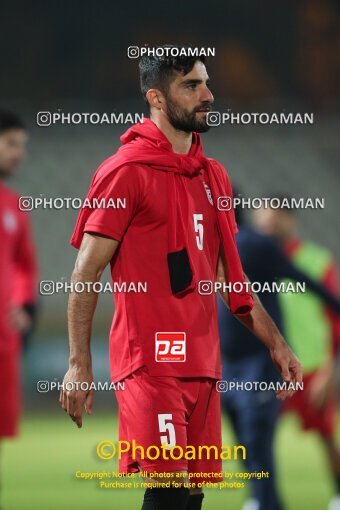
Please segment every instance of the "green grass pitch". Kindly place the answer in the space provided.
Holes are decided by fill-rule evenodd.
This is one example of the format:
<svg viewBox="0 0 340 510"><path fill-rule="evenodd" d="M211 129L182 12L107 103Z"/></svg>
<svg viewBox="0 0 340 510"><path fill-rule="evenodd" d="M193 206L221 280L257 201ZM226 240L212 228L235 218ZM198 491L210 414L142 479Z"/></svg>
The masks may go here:
<svg viewBox="0 0 340 510"><path fill-rule="evenodd" d="M108 471L116 470L116 462L99 460L95 452L96 444L103 439L117 440L117 421L115 415L95 414L91 417L85 417L83 428L79 431L63 411L49 415L26 416L23 421L20 437L14 441L7 441L2 447L2 502L4 510L61 510L75 509L90 510L97 508L103 510L117 508L124 510L140 509L144 490L100 489L97 480L76 480L75 471ZM318 439L314 434L301 432L293 418L283 418L280 424L276 442L277 456L279 460L279 485L287 505L287 510L322 510L327 508L327 504L331 496L332 486L329 476L327 462ZM245 489L228 489L221 491L211 489L206 491L204 508L218 510L239 510L247 494ZM226 446L236 444L228 425L225 421L223 439ZM224 470L240 470L239 466L234 462L225 462Z"/></svg>

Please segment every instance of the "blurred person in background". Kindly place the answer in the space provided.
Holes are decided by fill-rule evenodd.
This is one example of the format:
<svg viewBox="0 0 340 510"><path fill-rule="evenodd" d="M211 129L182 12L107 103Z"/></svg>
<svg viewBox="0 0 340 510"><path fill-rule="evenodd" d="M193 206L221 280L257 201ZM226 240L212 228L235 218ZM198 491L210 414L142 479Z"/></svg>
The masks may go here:
<svg viewBox="0 0 340 510"><path fill-rule="evenodd" d="M284 410L297 413L305 430L314 430L319 434L328 456L336 494L329 505L329 510L340 510L340 450L335 439L335 422L336 418L334 392L336 373L336 353L339 349L340 329L339 317L316 296L308 291L304 293L286 293L279 296L283 314L285 335L288 341L299 357L304 368L304 391L296 393L289 403L284 404ZM262 208L254 212L254 223L260 231L276 237L284 250L295 266L325 286L330 292L338 293L339 289L337 278L336 264L332 255L327 249L313 242L303 240L299 233L296 210L285 207L280 209ZM281 200L286 197L275 195Z"/></svg>
<svg viewBox="0 0 340 510"><path fill-rule="evenodd" d="M249 472L269 471L269 478L251 481L252 498L245 503L244 510L279 510L283 508L276 481L276 472L273 448L276 427L281 405L273 391L239 391L231 389L222 393L222 406L232 424L239 443L247 447L247 458L246 465ZM290 278L297 282L305 282L307 287L333 308L335 314L340 312L339 302L320 284L295 267L285 255L274 238L259 232L246 223L241 206L236 206L235 213L238 227L237 244L244 270L251 282L272 283L279 279ZM253 381L271 383L269 382L283 382L273 365L269 354L252 333L244 328L230 313L226 312L220 300L219 305L219 327L221 342L224 380L238 382ZM279 329L283 334L282 316L278 293L260 292L259 298L274 320Z"/></svg>
<svg viewBox="0 0 340 510"><path fill-rule="evenodd" d="M12 112L0 109L0 264L0 446L3 439L17 436L21 405L20 376L20 358L22 342L32 328L36 299L37 266L28 214L19 209L19 195L3 183L14 173L24 157L27 141L27 132L22 120Z"/></svg>

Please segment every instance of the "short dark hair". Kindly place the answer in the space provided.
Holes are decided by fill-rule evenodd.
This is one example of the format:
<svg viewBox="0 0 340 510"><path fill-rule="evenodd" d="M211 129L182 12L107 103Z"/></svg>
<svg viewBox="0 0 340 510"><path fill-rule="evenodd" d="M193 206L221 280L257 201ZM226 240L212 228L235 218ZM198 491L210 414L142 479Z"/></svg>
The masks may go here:
<svg viewBox="0 0 340 510"><path fill-rule="evenodd" d="M191 56L183 55L173 56L165 54L161 56L153 55L145 55L139 60L140 81L141 91L144 98L147 103L146 94L149 89L156 88L165 93L169 91L169 86L175 72L178 72L184 75L188 74L192 69L197 61L205 63L205 56ZM168 44L160 47L164 48L173 48L178 49L182 48L178 46ZM189 46L182 46L185 48L189 48Z"/></svg>
<svg viewBox="0 0 340 510"><path fill-rule="evenodd" d="M13 129L21 129L26 130L26 126L25 125L21 118L16 114L8 110L0 108L0 134L8 130Z"/></svg>

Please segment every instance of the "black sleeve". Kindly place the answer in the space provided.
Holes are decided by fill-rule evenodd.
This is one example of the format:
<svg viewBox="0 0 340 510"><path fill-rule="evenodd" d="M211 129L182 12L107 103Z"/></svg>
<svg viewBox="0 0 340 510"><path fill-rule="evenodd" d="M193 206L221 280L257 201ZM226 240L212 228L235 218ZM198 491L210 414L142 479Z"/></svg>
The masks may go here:
<svg viewBox="0 0 340 510"><path fill-rule="evenodd" d="M271 248L274 274L276 278L280 279L284 278L288 278L300 283L305 283L307 288L318 296L325 304L330 306L334 311L335 313L340 314L340 300L326 289L325 286L312 279L294 265L275 242L272 242Z"/></svg>

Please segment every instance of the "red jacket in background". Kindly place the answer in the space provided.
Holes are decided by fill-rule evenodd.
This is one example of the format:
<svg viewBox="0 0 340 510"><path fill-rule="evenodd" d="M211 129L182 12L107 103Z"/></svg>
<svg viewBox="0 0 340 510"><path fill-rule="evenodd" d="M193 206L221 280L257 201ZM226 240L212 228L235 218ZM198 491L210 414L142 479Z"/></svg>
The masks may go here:
<svg viewBox="0 0 340 510"><path fill-rule="evenodd" d="M20 210L18 206L19 195L0 182L0 352L6 352L19 349L19 336L12 328L9 320L11 307L35 303L37 291L37 268L35 251L28 213Z"/></svg>

